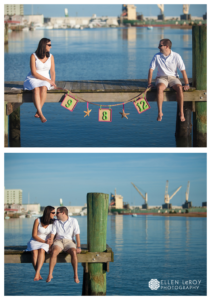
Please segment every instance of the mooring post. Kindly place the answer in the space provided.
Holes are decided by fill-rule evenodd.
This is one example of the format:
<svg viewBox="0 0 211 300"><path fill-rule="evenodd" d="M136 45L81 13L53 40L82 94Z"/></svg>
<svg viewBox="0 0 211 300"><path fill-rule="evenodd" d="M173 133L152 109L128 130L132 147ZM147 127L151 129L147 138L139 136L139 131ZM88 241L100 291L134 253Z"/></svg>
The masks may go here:
<svg viewBox="0 0 211 300"><path fill-rule="evenodd" d="M187 138L187 140L188 141L191 134L192 128L191 118L192 114L192 103L190 102L184 102L184 108L183 106L184 112L185 122L181 122L179 112L179 106L177 103L177 108L176 125L176 129L175 134L176 138L183 138L184 142ZM188 142L187 142L187 146L188 146Z"/></svg>
<svg viewBox="0 0 211 300"><path fill-rule="evenodd" d="M6 21L4 28L4 45L7 45L8 43L8 24Z"/></svg>
<svg viewBox="0 0 211 300"><path fill-rule="evenodd" d="M87 196L87 247L89 252L105 252L106 250L107 221L108 209L109 195L101 193L88 193ZM106 263L88 263L88 274L85 274L85 267L84 270L84 276L83 295L92 295L101 296L106 295L106 275L107 267Z"/></svg>
<svg viewBox="0 0 211 300"><path fill-rule="evenodd" d="M20 107L19 107L13 111L9 116L9 139L10 147L20 147Z"/></svg>
<svg viewBox="0 0 211 300"><path fill-rule="evenodd" d="M7 147L8 147L8 116L6 112L7 107L7 103L5 101L4 108L4 146Z"/></svg>
<svg viewBox="0 0 211 300"><path fill-rule="evenodd" d="M194 25L192 28L192 82L194 87L196 87L196 90L207 90L207 26L201 25L203 26ZM193 114L193 146L200 147L207 147L207 102L203 102L195 102L195 111Z"/></svg>

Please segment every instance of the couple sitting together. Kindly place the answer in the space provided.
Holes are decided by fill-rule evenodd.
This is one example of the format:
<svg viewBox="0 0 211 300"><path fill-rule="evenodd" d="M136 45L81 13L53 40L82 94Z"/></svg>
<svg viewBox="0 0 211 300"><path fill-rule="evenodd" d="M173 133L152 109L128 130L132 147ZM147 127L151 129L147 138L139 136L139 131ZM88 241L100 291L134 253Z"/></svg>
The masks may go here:
<svg viewBox="0 0 211 300"><path fill-rule="evenodd" d="M76 283L80 282L78 278L78 268L77 253L81 253L80 240L80 230L77 219L68 217L68 209L65 207L58 207L56 213L57 219L54 219L55 213L55 208L51 206L47 206L44 211L43 216L35 220L32 233L32 239L28 242L26 251L32 251L32 263L34 268L36 272L35 274L34 281L37 281L43 279L40 274L41 269L45 259L45 252L50 252L51 256L49 266L49 274L46 282L50 282L53 277L53 271L57 261L57 257L59 253L63 250L71 255L71 262L73 267L74 275L74 279ZM74 240L74 235L76 238L76 243Z"/></svg>
<svg viewBox="0 0 211 300"><path fill-rule="evenodd" d="M148 75L148 87L152 87L152 81L153 71L158 68L155 84L157 88L158 115L157 120L161 121L163 116L162 107L164 99L164 91L168 86L172 88L176 91L176 97L178 104L181 123L185 121L184 111L183 107L184 103L183 96L183 90L189 90L189 83L185 68L184 62L179 54L171 50L172 46L172 42L168 39L161 39L158 46L159 52L155 54L150 64ZM46 100L47 94L47 90L56 88L55 77L56 76L55 69L55 64L53 55L50 52L52 45L50 39L42 38L39 42L37 50L31 55L30 62L30 66L31 70L24 81L24 90L32 90L33 94L33 99L36 109L35 117L40 119L44 124L47 121L42 112L42 108ZM176 69L179 69L182 74L185 84L183 87ZM50 70L51 77L48 75ZM143 61L147 60L143 57Z"/></svg>

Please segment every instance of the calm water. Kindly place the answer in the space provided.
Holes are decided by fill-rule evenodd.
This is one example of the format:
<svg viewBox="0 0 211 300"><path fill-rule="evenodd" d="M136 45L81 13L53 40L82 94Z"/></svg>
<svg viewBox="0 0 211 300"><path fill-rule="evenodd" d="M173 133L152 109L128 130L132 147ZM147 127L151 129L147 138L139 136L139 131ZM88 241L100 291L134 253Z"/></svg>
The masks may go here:
<svg viewBox="0 0 211 300"><path fill-rule="evenodd" d="M147 295L152 296L171 295L177 296L206 295L206 218L175 217L153 216L138 216L136 219L131 216L108 216L107 239L107 244L111 247L114 252L114 262L110 264L110 271L107 275L107 295L133 295L142 296ZM5 295L55 296L56 295L81 295L82 289L83 268L79 263L79 273L80 285L74 284L72 266L66 263L62 264L57 264L54 270L54 278L48 285L45 281L33 282L34 271L31 264L9 264L5 265ZM31 236L31 232L34 219L13 219L5 221L5 245L26 245ZM81 242L86 244L87 221L87 217L77 217L81 230ZM160 288L157 290L151 290L148 286L148 282L152 279L157 279L160 283ZM48 264L44 264L41 273L46 280L48 273Z"/></svg>
<svg viewBox="0 0 211 300"><path fill-rule="evenodd" d="M173 45L172 50L179 53L185 62L188 77L192 77L192 30L187 30L160 28L155 28L151 31L144 28L99 28L101 29L67 30L40 30L32 32L9 33L9 44L5 49L5 81L23 81L28 73L30 55L36 50L38 42L44 36L50 38L52 42L52 53L55 57L56 73L56 80L64 81L73 80L106 80L129 79L147 79L149 64L154 54L158 52L158 43L161 38L171 38ZM150 103L151 109L140 115L135 110L133 105L127 104L125 110L130 113L129 119L122 119L119 113L122 109L121 105L113 108L113 114L112 123L102 124L98 122L97 107L92 105L90 117L84 117L85 104L78 104L76 108L72 113L64 109L57 103L44 105L43 112L49 122L43 124L33 117L36 110L32 104L25 104L21 106L21 147L28 147L156 147L171 147L180 146L182 142L175 139L176 103L164 103L164 116L162 122L157 122L157 103ZM155 79L157 70L153 75ZM190 140L189 146L193 144Z"/></svg>

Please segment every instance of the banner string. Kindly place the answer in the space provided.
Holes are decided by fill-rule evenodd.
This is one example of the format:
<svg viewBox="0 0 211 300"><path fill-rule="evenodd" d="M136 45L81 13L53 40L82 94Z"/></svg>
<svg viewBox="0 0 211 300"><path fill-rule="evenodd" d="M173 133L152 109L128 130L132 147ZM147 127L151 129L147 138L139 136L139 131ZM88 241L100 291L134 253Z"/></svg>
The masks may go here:
<svg viewBox="0 0 211 300"><path fill-rule="evenodd" d="M78 96L78 93L77 96L75 94L68 90L63 88L57 87L57 89L65 90L70 97L72 93L73 94L75 99L77 100L81 100L82 102L86 102L87 104L87 108L88 106L88 104L97 105L95 106L100 106L100 108L103 106L109 107L113 106L117 106L127 104L127 103L135 101L138 98L143 97L141 98L145 97L145 95L151 88L152 87L148 87L143 93L137 95L137 96L130 99L122 103L119 103L111 105L109 104L110 105L105 105L99 104L89 101L86 100Z"/></svg>

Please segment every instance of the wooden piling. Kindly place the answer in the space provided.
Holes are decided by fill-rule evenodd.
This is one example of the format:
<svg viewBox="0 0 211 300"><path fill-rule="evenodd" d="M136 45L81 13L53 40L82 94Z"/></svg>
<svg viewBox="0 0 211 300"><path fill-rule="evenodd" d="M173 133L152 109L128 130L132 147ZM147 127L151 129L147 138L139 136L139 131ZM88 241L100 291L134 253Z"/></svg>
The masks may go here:
<svg viewBox="0 0 211 300"><path fill-rule="evenodd" d="M179 112L179 106L177 103L177 108L176 125L176 129L175 136L178 137L185 138L190 136L191 135L192 127L191 119L192 113L192 103L190 102L184 102L184 108L183 106L184 112L185 122L181 122Z"/></svg>
<svg viewBox="0 0 211 300"><path fill-rule="evenodd" d="M9 115L9 139L10 147L20 147L20 107L19 107Z"/></svg>
<svg viewBox="0 0 211 300"><path fill-rule="evenodd" d="M199 26L195 25L197 26L193 26L192 31L192 74L193 86L195 86L197 90L207 90L207 26ZM199 101L195 102L195 111L193 114L193 146L200 147L207 147L207 102L202 102L206 97L206 93L203 94L205 95L200 97Z"/></svg>
<svg viewBox="0 0 211 300"><path fill-rule="evenodd" d="M7 104L5 101L4 108L4 146L7 147L8 147L8 115L6 114Z"/></svg>
<svg viewBox="0 0 211 300"><path fill-rule="evenodd" d="M4 45L7 45L8 43L8 23L5 23L4 26Z"/></svg>
<svg viewBox="0 0 211 300"><path fill-rule="evenodd" d="M88 251L93 252L105 252L106 250L107 221L108 209L109 195L101 193L88 193L87 196L87 243ZM88 263L88 276L85 272L85 267L84 269L84 276L83 295L92 295L101 296L106 295L106 278L107 264L103 263Z"/></svg>

